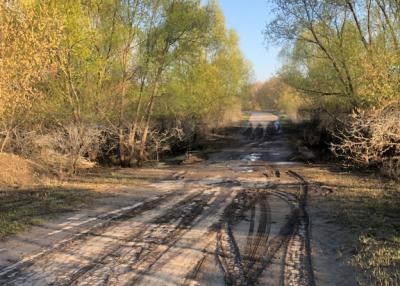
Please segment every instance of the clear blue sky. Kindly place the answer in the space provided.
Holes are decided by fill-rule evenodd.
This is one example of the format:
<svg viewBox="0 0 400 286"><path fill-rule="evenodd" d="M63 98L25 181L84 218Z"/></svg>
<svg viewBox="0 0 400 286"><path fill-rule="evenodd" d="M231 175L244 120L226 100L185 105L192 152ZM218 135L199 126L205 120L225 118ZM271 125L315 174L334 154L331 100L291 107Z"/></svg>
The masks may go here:
<svg viewBox="0 0 400 286"><path fill-rule="evenodd" d="M278 55L281 47L274 47L269 44L267 49L264 39L263 32L266 22L271 16L271 12L267 0L219 0L220 5L224 13L228 28L232 28L236 30L240 38L240 46L246 58L251 61L254 69L255 76L257 81L263 81L273 75L278 69L280 65Z"/></svg>

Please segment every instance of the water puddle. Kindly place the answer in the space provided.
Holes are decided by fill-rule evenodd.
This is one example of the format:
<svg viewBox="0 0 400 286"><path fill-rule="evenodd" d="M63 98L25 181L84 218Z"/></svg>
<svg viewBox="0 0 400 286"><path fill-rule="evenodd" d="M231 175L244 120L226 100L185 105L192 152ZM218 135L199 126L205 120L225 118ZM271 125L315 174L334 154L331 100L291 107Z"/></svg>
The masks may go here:
<svg viewBox="0 0 400 286"><path fill-rule="evenodd" d="M237 172L246 173L253 173L257 171L255 170L253 165L237 165L232 167L231 168L231 169Z"/></svg>
<svg viewBox="0 0 400 286"><path fill-rule="evenodd" d="M294 165L298 164L297 162L287 161L281 161L279 162L274 162L270 165L278 166L287 165Z"/></svg>
<svg viewBox="0 0 400 286"><path fill-rule="evenodd" d="M239 160L245 161L256 162L254 161L260 160L260 159L262 155L261 153L251 153L253 154L241 156L241 159Z"/></svg>

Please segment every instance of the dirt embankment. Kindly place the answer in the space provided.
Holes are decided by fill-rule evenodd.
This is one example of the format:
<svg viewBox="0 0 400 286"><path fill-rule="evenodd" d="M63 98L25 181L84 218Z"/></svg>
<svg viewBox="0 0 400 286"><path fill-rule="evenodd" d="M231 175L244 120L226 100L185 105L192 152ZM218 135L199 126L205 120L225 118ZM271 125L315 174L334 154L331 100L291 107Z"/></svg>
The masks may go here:
<svg viewBox="0 0 400 286"><path fill-rule="evenodd" d="M44 174L44 169L37 164L31 161L22 158L16 155L7 153L0 153L0 187L30 186L36 184L40 182L40 177Z"/></svg>

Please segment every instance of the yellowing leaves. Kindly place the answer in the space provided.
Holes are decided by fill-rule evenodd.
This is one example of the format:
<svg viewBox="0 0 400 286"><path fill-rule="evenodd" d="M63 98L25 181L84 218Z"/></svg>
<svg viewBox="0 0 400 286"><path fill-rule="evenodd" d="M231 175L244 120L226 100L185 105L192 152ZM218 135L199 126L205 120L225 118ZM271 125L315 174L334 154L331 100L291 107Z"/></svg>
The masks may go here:
<svg viewBox="0 0 400 286"><path fill-rule="evenodd" d="M3 124L9 129L20 121L26 120L30 110L34 104L44 96L40 89L40 83L45 80L48 74L53 69L55 51L58 47L58 43L57 38L60 31L56 25L55 19L47 13L41 5L33 5L32 2L24 2L25 5L16 6L0 4L0 16L2 20L0 23L1 38L0 53L1 67L0 78L1 85L0 100L0 115Z"/></svg>

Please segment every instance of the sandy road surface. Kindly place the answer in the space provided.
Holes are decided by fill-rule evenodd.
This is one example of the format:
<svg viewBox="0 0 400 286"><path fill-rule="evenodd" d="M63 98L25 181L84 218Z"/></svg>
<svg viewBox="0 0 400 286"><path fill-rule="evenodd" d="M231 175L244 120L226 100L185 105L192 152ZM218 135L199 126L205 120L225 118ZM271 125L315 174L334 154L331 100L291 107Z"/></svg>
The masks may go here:
<svg viewBox="0 0 400 286"><path fill-rule="evenodd" d="M310 219L307 211L308 183L302 175L292 170L294 165L288 161L291 151L284 135L274 134L273 122L279 119L270 113L253 113L248 122L239 128L234 140L241 143L211 155L208 161L194 165L174 167L172 179L156 182L143 198L134 200L125 206L99 215L87 216L83 215L57 225L41 238L52 242L44 247L38 247L31 253L25 253L21 259L3 266L0 270L0 285L316 285L316 280L313 267ZM19 245L9 242L8 247ZM9 249L0 255L6 256Z"/></svg>

